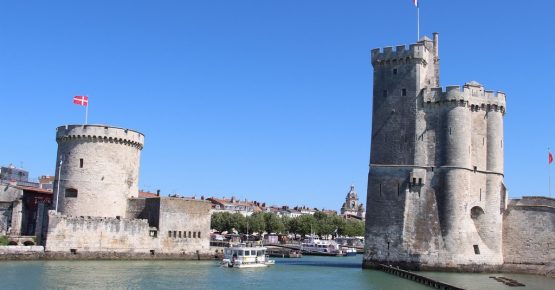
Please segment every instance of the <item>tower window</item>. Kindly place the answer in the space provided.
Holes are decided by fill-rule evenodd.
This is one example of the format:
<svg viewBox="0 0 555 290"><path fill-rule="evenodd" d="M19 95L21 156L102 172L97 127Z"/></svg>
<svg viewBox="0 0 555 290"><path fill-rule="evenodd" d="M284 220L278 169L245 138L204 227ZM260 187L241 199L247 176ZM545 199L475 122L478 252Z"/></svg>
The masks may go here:
<svg viewBox="0 0 555 290"><path fill-rule="evenodd" d="M382 193L382 186L380 182L379 187L379 194L381 197Z"/></svg>
<svg viewBox="0 0 555 290"><path fill-rule="evenodd" d="M402 96L406 96L407 94L407 93L406 89L402 89Z"/></svg>
<svg viewBox="0 0 555 290"><path fill-rule="evenodd" d="M393 69L393 74L396 75L397 73L397 69Z"/></svg>
<svg viewBox="0 0 555 290"><path fill-rule="evenodd" d="M80 168L83 168L84 162L84 161L81 157L80 162Z"/></svg>
<svg viewBox="0 0 555 290"><path fill-rule="evenodd" d="M383 93L383 97L387 97L388 93L387 90L384 90Z"/></svg>
<svg viewBox="0 0 555 290"><path fill-rule="evenodd" d="M476 255L479 255L480 253L479 246L477 245L473 245L474 251Z"/></svg>
<svg viewBox="0 0 555 290"><path fill-rule="evenodd" d="M73 188L66 188L65 193L65 197L77 197L78 193L78 190Z"/></svg>

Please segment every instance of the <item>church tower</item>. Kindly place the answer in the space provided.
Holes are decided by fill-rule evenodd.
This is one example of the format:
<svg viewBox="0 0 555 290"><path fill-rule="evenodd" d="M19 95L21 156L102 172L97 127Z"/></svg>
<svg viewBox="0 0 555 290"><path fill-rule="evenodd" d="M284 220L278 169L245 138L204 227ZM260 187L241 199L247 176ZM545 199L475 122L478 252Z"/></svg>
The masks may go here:
<svg viewBox="0 0 555 290"><path fill-rule="evenodd" d="M342 216L354 216L359 218L364 219L365 213L365 212L363 204L359 203L359 199L357 193L356 193L354 185L351 185L349 192L347 194L345 201L342 206L340 211Z"/></svg>

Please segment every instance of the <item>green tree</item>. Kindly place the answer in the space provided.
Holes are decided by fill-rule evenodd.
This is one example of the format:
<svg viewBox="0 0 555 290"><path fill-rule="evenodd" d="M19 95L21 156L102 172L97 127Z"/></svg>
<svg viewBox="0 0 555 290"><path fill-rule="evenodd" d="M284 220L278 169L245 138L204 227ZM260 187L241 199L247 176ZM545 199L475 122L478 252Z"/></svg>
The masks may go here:
<svg viewBox="0 0 555 290"><path fill-rule="evenodd" d="M324 214L323 215L319 215L316 219L317 223L317 230L316 232L319 236L321 238L324 236L333 235L335 232L337 228L334 222L333 216L332 216Z"/></svg>
<svg viewBox="0 0 555 290"><path fill-rule="evenodd" d="M265 222L264 213L260 212L253 213L253 214L247 218L248 225L248 229L249 233L253 233L256 232L260 234L264 232L266 227Z"/></svg>
<svg viewBox="0 0 555 290"><path fill-rule="evenodd" d="M339 235L343 235L343 233L345 229L346 222L345 219L340 216L336 215L332 215L331 217L332 219L332 223L334 227L334 231L333 235L335 236Z"/></svg>
<svg viewBox="0 0 555 290"><path fill-rule="evenodd" d="M348 219L350 220L346 220L345 225L344 231L343 231L342 235L351 237L356 236L364 236L364 222L359 220L353 219Z"/></svg>
<svg viewBox="0 0 555 290"><path fill-rule="evenodd" d="M265 213L264 216L266 228L267 233L283 233L286 231L285 226L282 219L281 219L274 213Z"/></svg>
<svg viewBox="0 0 555 290"><path fill-rule="evenodd" d="M298 219L297 218L283 217L283 221L285 226L286 226L286 232L296 235L300 234L300 224Z"/></svg>
<svg viewBox="0 0 555 290"><path fill-rule="evenodd" d="M311 215L301 215L301 216L294 219L298 220L299 226L299 233L303 236L305 236L311 234L316 230L317 230L317 221L315 217Z"/></svg>
<svg viewBox="0 0 555 290"><path fill-rule="evenodd" d="M247 222L246 217L239 213L232 213L230 217L230 221L228 225L228 232L231 232L233 228L234 229L238 231L238 233L246 233L246 226Z"/></svg>
<svg viewBox="0 0 555 290"><path fill-rule="evenodd" d="M227 231L229 232L231 230L232 226L230 226L231 218L231 213L227 212L217 212L212 214L211 219L211 228L216 230L220 232Z"/></svg>

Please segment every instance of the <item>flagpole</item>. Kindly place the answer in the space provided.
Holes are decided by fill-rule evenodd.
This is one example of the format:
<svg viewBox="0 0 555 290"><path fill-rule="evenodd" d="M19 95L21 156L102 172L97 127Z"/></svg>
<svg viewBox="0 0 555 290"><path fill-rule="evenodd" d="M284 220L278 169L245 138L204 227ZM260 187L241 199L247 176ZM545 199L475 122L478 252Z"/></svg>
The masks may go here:
<svg viewBox="0 0 555 290"><path fill-rule="evenodd" d="M417 4L417 41L419 41L420 37L420 27L419 22L420 24L419 8L419 4Z"/></svg>
<svg viewBox="0 0 555 290"><path fill-rule="evenodd" d="M60 192L61 174L61 170L63 162L62 156L60 156L59 166L58 173L58 177L57 188L56 199L55 208L56 214L58 211L58 201Z"/></svg>
<svg viewBox="0 0 555 290"><path fill-rule="evenodd" d="M551 159L550 160L551 154L549 146L547 149L548 149L548 191L550 199L551 197L551 177L550 179L551 173L550 175L551 168L551 163L549 162Z"/></svg>
<svg viewBox="0 0 555 290"><path fill-rule="evenodd" d="M87 100L87 103L85 107L86 108L85 121L85 125L87 125L88 121L88 109L89 103Z"/></svg>

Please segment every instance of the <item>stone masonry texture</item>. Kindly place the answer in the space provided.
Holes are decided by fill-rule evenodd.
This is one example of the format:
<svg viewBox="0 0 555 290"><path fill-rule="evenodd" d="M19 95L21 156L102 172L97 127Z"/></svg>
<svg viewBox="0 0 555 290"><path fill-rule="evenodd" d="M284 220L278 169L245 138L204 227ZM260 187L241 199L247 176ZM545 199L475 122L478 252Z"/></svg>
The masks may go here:
<svg viewBox="0 0 555 290"><path fill-rule="evenodd" d="M125 217L128 198L137 197L138 193L140 155L144 142L144 135L132 130L100 125L68 125L57 128L56 139L58 143L58 148L54 189L57 195L57 184L60 179L60 190L58 198L58 209L62 214L70 216L111 217ZM58 175L61 159L61 180Z"/></svg>

